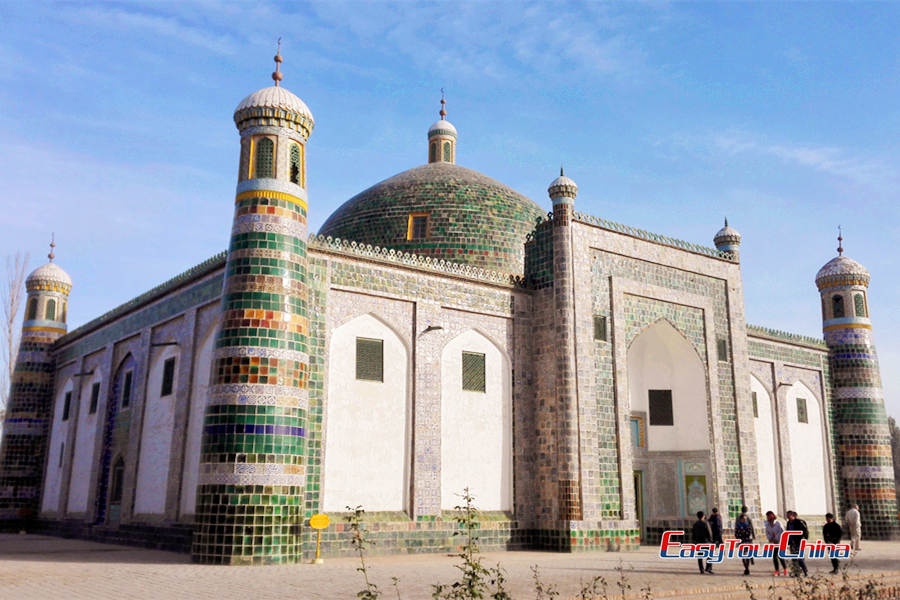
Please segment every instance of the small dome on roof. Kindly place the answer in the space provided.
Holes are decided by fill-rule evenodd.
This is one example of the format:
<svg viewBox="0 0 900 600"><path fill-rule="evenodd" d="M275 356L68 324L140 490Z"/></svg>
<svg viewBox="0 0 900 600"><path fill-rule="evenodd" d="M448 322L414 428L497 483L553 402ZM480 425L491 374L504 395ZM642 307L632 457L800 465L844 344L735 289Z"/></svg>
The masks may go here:
<svg viewBox="0 0 900 600"><path fill-rule="evenodd" d="M71 289L72 282L71 277L60 267L55 263L49 262L34 270L26 279L26 287L30 290L36 287L45 287L49 284L58 284Z"/></svg>
<svg viewBox="0 0 900 600"><path fill-rule="evenodd" d="M829 287L841 285L860 285L867 286L870 280L870 274L861 264L851 258L840 255L827 262L818 272L815 279L817 286L820 290Z"/></svg>
<svg viewBox="0 0 900 600"><path fill-rule="evenodd" d="M457 131L454 125L449 121L442 118L430 126L428 132L428 138L432 137L433 135L446 134L452 135L453 137L457 137Z"/></svg>
<svg viewBox="0 0 900 600"><path fill-rule="evenodd" d="M548 193L552 200L562 197L574 199L576 197L578 188L577 184L570 178L564 175L562 166L560 169L560 176L552 181L548 188Z"/></svg>
<svg viewBox="0 0 900 600"><path fill-rule="evenodd" d="M278 109L288 111L298 115L304 116L312 122L313 116L307 105L296 95L282 87L278 86L270 86L252 93L239 103L234 112L236 114L242 111L253 108L265 108Z"/></svg>
<svg viewBox="0 0 900 600"><path fill-rule="evenodd" d="M740 244L742 237L740 233L735 229L729 226L726 217L724 226L719 230L714 237L714 244L719 250L723 246L734 246Z"/></svg>

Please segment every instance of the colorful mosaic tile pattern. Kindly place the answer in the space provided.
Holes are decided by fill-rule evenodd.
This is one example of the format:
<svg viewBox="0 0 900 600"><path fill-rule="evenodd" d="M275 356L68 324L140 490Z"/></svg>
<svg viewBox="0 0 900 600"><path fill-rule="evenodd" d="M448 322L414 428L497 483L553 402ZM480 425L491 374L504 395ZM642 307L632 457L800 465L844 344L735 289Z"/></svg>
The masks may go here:
<svg viewBox="0 0 900 600"><path fill-rule="evenodd" d="M881 539L895 537L900 531L900 522L897 517L898 506L894 482L890 434L888 428L878 361L869 326L852 323L846 326L825 331L825 340L830 349L829 356L833 386L833 403L836 420L837 456L840 461L845 509L851 504L858 504L862 515L863 537Z"/></svg>
<svg viewBox="0 0 900 600"><path fill-rule="evenodd" d="M517 274L523 273L523 246L527 234L531 232L537 219L545 214L537 204L502 184L475 171L451 163L437 162L410 169L381 182L353 197L334 212L320 229L320 235L336 237L415 253ZM426 239L408 240L409 215L413 213L429 215Z"/></svg>
<svg viewBox="0 0 900 600"><path fill-rule="evenodd" d="M197 527L192 554L196 562L216 564L248 564L293 563L302 560L302 523L306 482L303 460L306 452L308 352L309 321L307 312L306 263L306 205L285 200L282 194L258 190L241 194L236 202L234 223L226 268L222 326L217 340L202 439L196 520Z"/></svg>
<svg viewBox="0 0 900 600"><path fill-rule="evenodd" d="M55 362L51 349L55 341L65 333L66 325L59 311L53 320L25 320L11 383L0 451L0 519L31 519L37 515L43 479L44 458L52 415L53 390L55 375ZM61 287L54 281L35 280L33 274L27 280L28 295L26 307L33 298L43 307L49 298L59 305L68 299L69 285Z"/></svg>

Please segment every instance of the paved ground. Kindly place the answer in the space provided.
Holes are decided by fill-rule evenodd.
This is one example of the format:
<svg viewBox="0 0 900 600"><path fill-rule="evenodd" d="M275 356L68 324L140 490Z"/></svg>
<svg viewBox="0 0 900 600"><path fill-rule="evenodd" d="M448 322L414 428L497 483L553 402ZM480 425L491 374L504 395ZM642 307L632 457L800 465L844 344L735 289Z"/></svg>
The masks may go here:
<svg viewBox="0 0 900 600"><path fill-rule="evenodd" d="M187 555L36 535L0 534L0 599L153 599L176 598L257 600L265 598L304 599L352 599L363 586L362 574L355 572L359 562L350 558L328 559L325 564L263 567L216 567L191 564ZM637 553L562 554L537 552L496 552L483 555L486 566L500 562L508 573L509 589L515 599L535 599L530 566L538 564L541 579L556 586L562 599L578 597L581 582L603 575L609 584L609 597L619 598L617 566L621 563L630 591L628 597L641 598L641 588L649 584L655 600L667 598L745 598L741 565L736 560L716 567L716 576L697 575L695 561L659 560L653 547L644 547ZM402 600L429 599L433 583L454 581L458 559L445 555L370 557L370 575L384 593L384 600L397 598L390 579L397 576ZM886 582L900 586L900 542L867 542L848 570L853 581L883 576ZM758 561L748 581L757 586L759 599L771 597L767 587L773 582L781 586L777 594L785 598L794 597L787 587L794 580L771 577L769 561ZM810 560L811 574L824 574L831 565L825 560ZM840 585L841 577L827 577Z"/></svg>

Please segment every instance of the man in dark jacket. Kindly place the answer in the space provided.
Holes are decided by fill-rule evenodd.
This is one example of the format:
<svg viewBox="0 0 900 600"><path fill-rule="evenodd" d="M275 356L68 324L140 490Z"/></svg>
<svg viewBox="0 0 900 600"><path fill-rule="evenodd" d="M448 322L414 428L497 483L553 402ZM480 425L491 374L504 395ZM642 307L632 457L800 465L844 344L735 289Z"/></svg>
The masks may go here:
<svg viewBox="0 0 900 600"><path fill-rule="evenodd" d="M833 513L828 513L825 515L826 523L823 527L823 540L829 544L838 544L841 540L843 532L841 526L836 522ZM839 559L835 558L831 558L831 562L833 567L832 573L835 574L839 572Z"/></svg>
<svg viewBox="0 0 900 600"><path fill-rule="evenodd" d="M692 542L696 544L707 543L712 543L712 531L709 524L705 519L705 513L701 511L696 512L697 520L693 525L692 530ZM701 574L707 573L712 574L712 567L708 557L704 572L703 560L698 557L698 566Z"/></svg>
<svg viewBox="0 0 900 600"><path fill-rule="evenodd" d="M721 516L719 513L717 508L713 508L708 520L712 533L712 541L717 544L723 544L722 529L723 524Z"/></svg>
<svg viewBox="0 0 900 600"><path fill-rule="evenodd" d="M788 545L792 554L797 554L799 551L801 540L808 538L808 530L805 523L797 515L796 511L788 511L786 515L788 519L785 529L786 532L794 531L799 533L792 534L789 539ZM797 574L797 569L801 570L804 576L808 575L808 570L802 555L800 558L791 560L795 569L795 574Z"/></svg>

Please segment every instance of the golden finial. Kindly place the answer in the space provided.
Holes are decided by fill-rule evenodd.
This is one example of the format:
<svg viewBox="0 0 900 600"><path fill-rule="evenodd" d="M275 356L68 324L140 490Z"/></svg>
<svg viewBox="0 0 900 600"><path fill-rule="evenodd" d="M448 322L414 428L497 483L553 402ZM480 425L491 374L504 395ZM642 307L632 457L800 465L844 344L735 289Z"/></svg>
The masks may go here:
<svg viewBox="0 0 900 600"><path fill-rule="evenodd" d="M50 253L48 254L48 258L51 263L55 257L54 251L55 245L55 233L51 233Z"/></svg>
<svg viewBox="0 0 900 600"><path fill-rule="evenodd" d="M283 75L280 71L280 63L284 62L280 53L281 43L281 37L279 37L277 43L277 52L274 58L276 65L276 70L272 74L272 79L274 80L276 88L280 82L283 78Z"/></svg>
<svg viewBox="0 0 900 600"><path fill-rule="evenodd" d="M842 256L843 251L842 242L843 239L842 236L841 226L839 224L838 230L839 228L839 234L838 239L839 245L837 249L839 256Z"/></svg>
<svg viewBox="0 0 900 600"><path fill-rule="evenodd" d="M441 102L441 109L439 115L440 113L441 120L444 120L447 114L447 112L445 109L446 100L445 99L444 89L442 87L441 89L441 95L442 93Z"/></svg>

